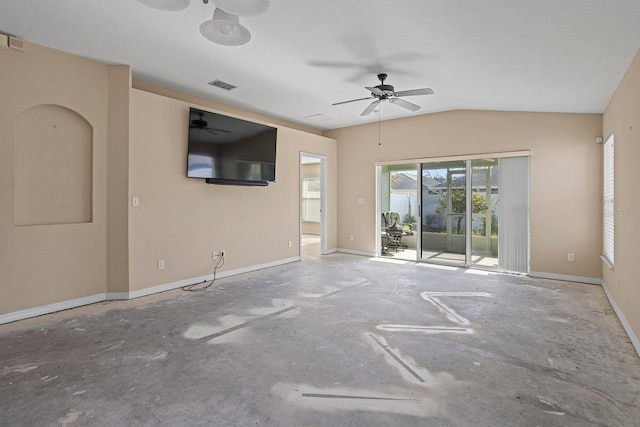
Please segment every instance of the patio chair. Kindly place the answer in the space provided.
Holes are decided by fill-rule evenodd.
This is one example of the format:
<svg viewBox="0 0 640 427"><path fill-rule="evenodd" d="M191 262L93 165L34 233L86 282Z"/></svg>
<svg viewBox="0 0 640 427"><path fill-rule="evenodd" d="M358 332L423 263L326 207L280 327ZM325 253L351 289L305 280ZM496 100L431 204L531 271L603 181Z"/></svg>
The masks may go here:
<svg viewBox="0 0 640 427"><path fill-rule="evenodd" d="M393 211L389 211L382 214L383 224L385 231L385 236L387 240L386 248L383 241L382 249L383 253L388 253L389 250L393 249L397 252L401 248L407 248L407 245L402 243L402 236L412 234L405 231L400 219L400 213Z"/></svg>

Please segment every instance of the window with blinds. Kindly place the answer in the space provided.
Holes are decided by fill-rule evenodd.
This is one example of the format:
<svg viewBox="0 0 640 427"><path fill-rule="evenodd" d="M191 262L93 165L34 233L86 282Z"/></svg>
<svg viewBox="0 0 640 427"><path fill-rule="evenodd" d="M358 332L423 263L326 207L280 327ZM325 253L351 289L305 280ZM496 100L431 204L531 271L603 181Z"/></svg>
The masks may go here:
<svg viewBox="0 0 640 427"><path fill-rule="evenodd" d="M320 221L321 219L320 215L321 209L321 183L319 177L307 177L302 179L302 218L306 221Z"/></svg>
<svg viewBox="0 0 640 427"><path fill-rule="evenodd" d="M603 224L603 256L606 262L613 268L614 262L614 224L615 220L614 201L614 138L612 134L604 144L604 153L603 202L603 213L604 217Z"/></svg>

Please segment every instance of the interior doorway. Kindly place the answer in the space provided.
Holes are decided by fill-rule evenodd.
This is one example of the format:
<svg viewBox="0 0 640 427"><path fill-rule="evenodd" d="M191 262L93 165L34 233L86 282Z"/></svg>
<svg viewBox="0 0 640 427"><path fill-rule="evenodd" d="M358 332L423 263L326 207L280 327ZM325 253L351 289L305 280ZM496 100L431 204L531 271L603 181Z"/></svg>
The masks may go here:
<svg viewBox="0 0 640 427"><path fill-rule="evenodd" d="M326 156L314 153L300 152L300 257L303 259L327 253L326 220L326 187L327 161Z"/></svg>

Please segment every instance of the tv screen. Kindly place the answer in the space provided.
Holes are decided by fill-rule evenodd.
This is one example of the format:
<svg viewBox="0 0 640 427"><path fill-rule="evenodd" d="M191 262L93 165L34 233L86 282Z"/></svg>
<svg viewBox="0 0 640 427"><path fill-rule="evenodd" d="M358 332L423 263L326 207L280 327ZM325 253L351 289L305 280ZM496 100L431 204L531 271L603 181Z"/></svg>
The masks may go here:
<svg viewBox="0 0 640 427"><path fill-rule="evenodd" d="M187 176L191 178L207 178L207 183L218 184L253 185L266 185L270 182L275 181L275 172L277 128L190 107L188 139L188 155Z"/></svg>

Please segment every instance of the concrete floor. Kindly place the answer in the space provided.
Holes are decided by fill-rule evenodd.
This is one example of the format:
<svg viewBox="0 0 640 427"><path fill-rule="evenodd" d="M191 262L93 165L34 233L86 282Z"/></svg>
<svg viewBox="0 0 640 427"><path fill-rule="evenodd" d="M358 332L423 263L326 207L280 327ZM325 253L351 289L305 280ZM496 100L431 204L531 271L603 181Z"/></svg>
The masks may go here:
<svg viewBox="0 0 640 427"><path fill-rule="evenodd" d="M109 302L0 326L0 423L4 426L139 426L143 425L192 426L623 426L640 425L640 362L599 286L546 280L340 254L318 256L310 245L304 245L302 262L220 280L202 293L171 292L127 302Z"/></svg>

